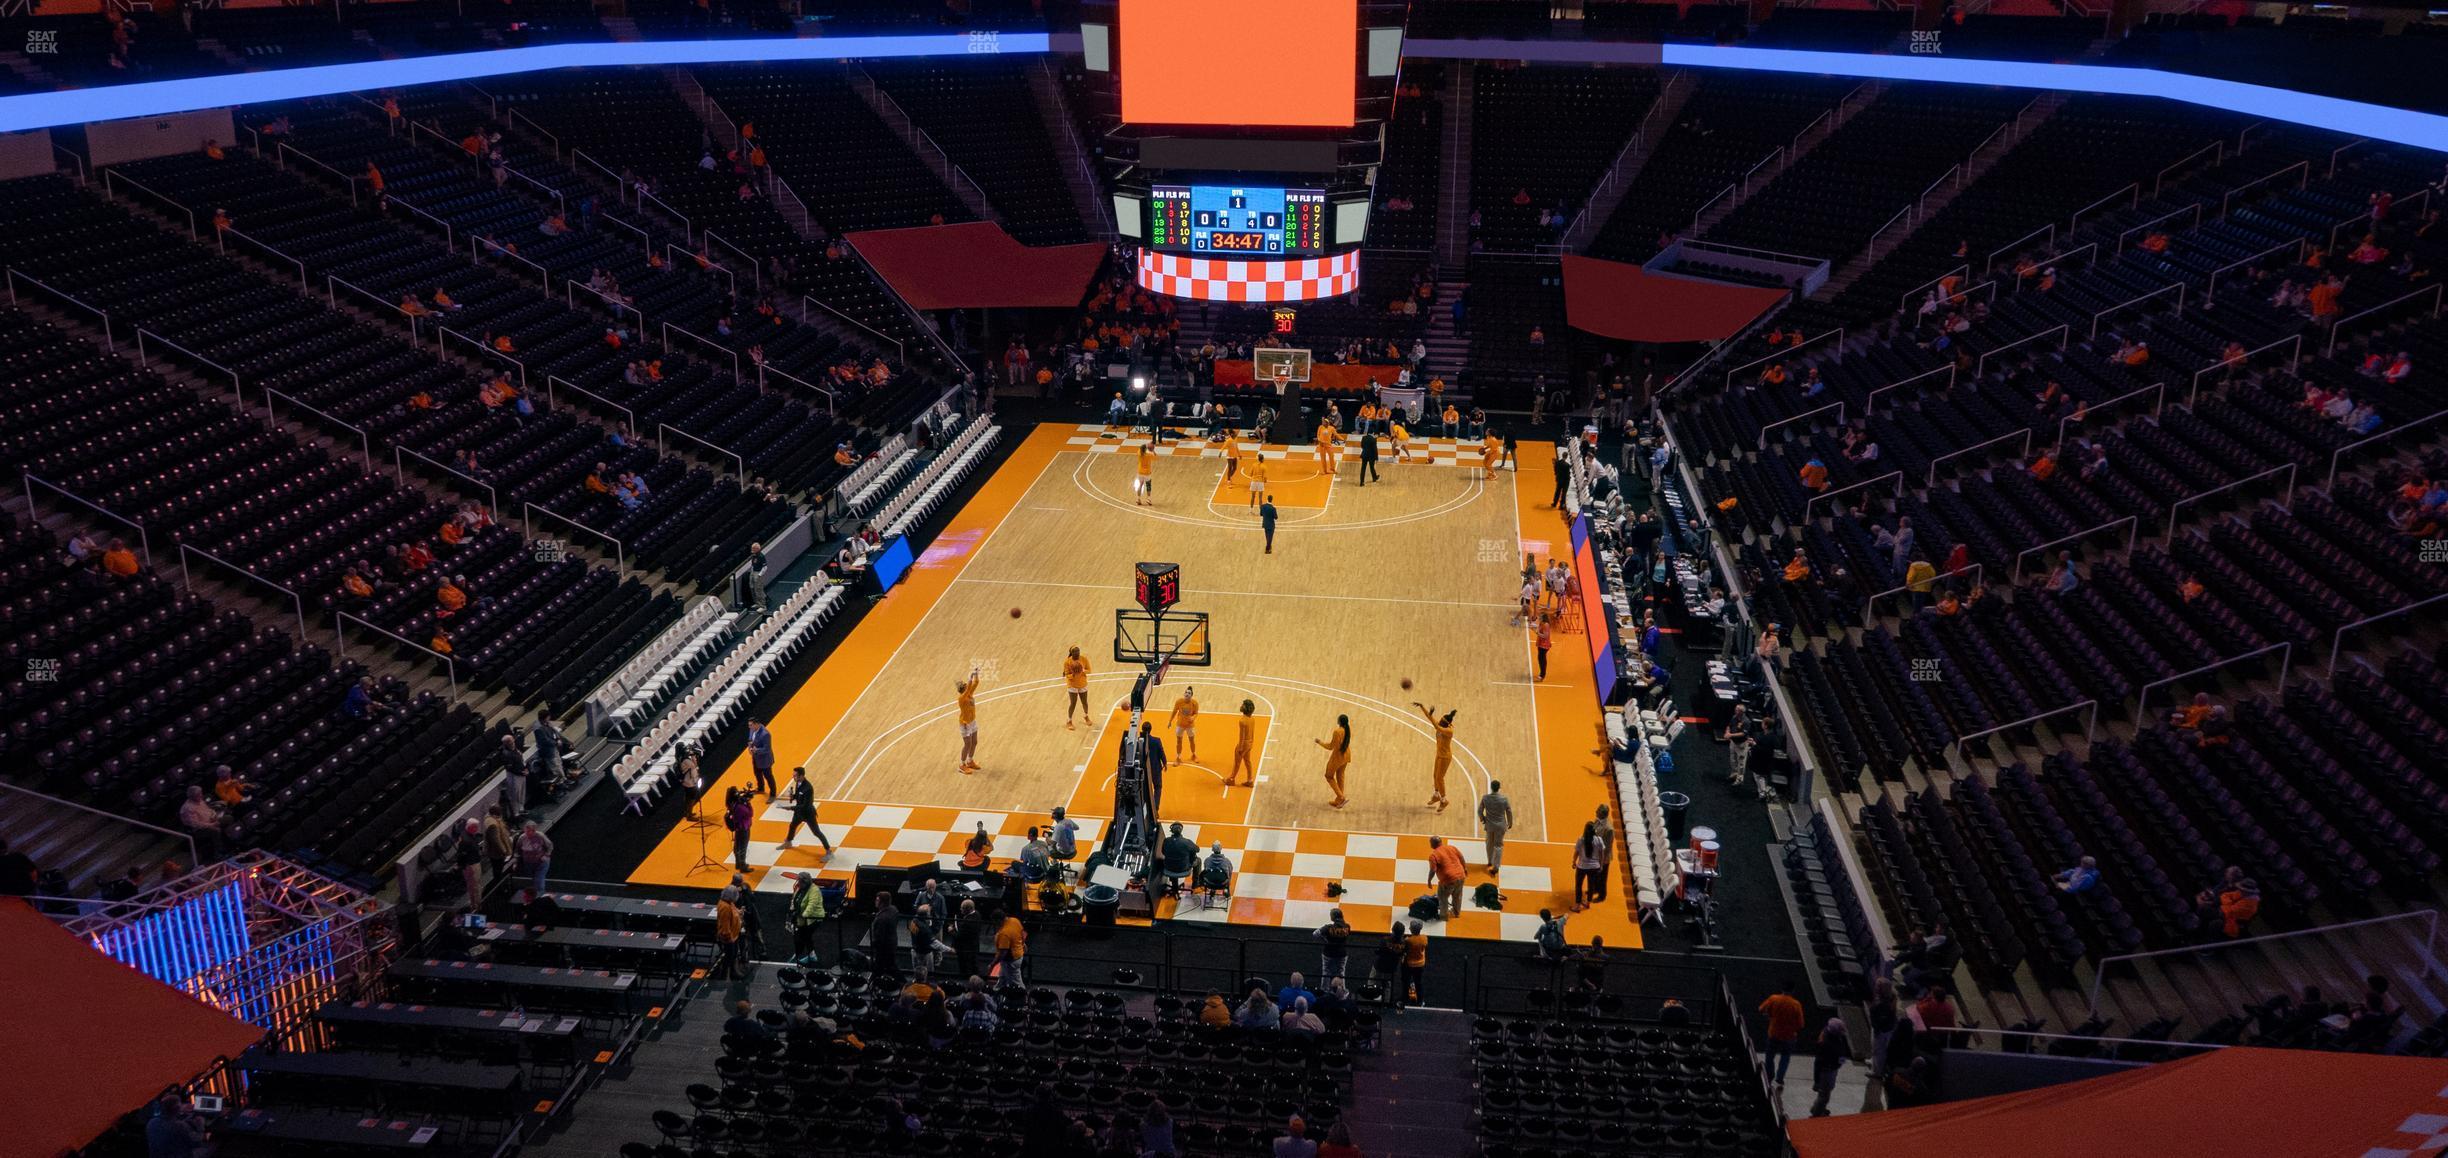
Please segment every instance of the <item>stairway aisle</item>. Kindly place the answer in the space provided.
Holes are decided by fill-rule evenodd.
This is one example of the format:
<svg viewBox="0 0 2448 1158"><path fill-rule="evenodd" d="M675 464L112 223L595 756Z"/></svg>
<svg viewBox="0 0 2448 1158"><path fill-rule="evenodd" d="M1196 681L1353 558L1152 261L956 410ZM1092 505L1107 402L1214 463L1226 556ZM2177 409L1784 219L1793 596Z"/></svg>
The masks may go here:
<svg viewBox="0 0 2448 1158"><path fill-rule="evenodd" d="M1353 1093L1344 1115L1355 1143L1366 1153L1402 1155L1406 1158L1462 1158L1479 1153L1473 1121L1477 1093L1470 1069L1470 1016L1458 1011L1412 1009L1384 1018L1379 1051L1356 1066Z"/></svg>

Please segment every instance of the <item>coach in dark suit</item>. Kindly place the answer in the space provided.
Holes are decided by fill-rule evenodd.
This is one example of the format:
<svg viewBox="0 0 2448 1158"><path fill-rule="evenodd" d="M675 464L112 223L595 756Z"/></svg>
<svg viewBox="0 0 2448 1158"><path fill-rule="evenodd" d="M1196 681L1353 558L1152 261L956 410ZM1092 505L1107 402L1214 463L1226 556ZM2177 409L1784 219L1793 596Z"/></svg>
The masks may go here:
<svg viewBox="0 0 2448 1158"><path fill-rule="evenodd" d="M1260 514L1265 543L1264 553L1272 553L1272 541L1277 525L1278 513L1270 495L1265 497L1260 508Z"/></svg>
<svg viewBox="0 0 2448 1158"><path fill-rule="evenodd" d="M1364 486L1368 481L1378 478L1377 466L1379 451L1377 438L1373 432L1362 435L1358 471L1358 483Z"/></svg>

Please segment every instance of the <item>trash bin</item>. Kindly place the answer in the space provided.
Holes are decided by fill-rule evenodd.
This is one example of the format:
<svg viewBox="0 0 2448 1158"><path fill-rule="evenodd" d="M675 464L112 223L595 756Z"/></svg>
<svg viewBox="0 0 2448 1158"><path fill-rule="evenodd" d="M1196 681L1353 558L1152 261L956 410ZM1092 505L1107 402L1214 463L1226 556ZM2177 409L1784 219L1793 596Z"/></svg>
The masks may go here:
<svg viewBox="0 0 2448 1158"><path fill-rule="evenodd" d="M1688 811L1692 800L1687 794L1670 791L1659 791L1658 796L1670 847L1681 847L1688 838Z"/></svg>
<svg viewBox="0 0 2448 1158"><path fill-rule="evenodd" d="M1081 889L1079 894L1083 907L1085 925L1111 927L1115 925L1121 898L1120 890L1110 885L1091 884Z"/></svg>

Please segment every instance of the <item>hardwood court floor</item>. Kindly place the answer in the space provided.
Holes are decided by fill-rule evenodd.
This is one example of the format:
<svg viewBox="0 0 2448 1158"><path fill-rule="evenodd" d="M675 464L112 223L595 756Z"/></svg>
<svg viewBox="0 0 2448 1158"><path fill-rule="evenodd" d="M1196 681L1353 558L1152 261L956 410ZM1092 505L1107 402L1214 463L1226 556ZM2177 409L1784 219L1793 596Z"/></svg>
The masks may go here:
<svg viewBox="0 0 2448 1158"><path fill-rule="evenodd" d="M1426 837L1461 840L1476 882L1487 878L1472 805L1493 778L1502 780L1516 812L1501 885L1510 897L1504 914L1470 911L1445 933L1526 939L1542 906L1570 904L1570 844L1606 794L1600 727L1583 636L1558 634L1548 684L1535 685L1528 635L1511 617L1522 553L1565 543L1565 526L1540 504L1552 488L1547 444L1522 444L1522 469L1482 481L1450 442L1422 443L1422 463L1381 462L1382 481L1356 485L1356 456L1345 455L1338 477L1322 477L1310 447L1265 450L1281 517L1270 555L1240 482L1224 485L1222 452L1203 443L1168 443L1154 464L1154 505L1136 505L1129 489L1142 436L1116 437L1098 428L1056 423L1036 429L772 722L780 775L806 765L837 852L779 847L786 817L771 809L760 819L749 859L760 888L783 891L798 868L843 878L859 863L913 863L957 849L984 822L1004 857L1059 803L1094 828L1110 811L1112 769L1134 671L1112 662L1113 611L1130 603L1133 563L1151 559L1182 564L1182 609L1209 613L1213 668L1175 666L1148 713L1172 761L1161 814L1205 843L1222 839L1242 874L1231 903L1181 912L1182 918L1312 925L1323 919L1329 880L1356 927L1378 927L1425 886ZM1459 712L1447 811L1429 810L1433 737L1412 700ZM696 835L677 828L632 878L660 884L718 884L711 871L690 879ZM1348 808L1330 809L1320 746L1342 714L1352 721ZM978 670L979 772L959 774L955 684ZM1256 788L1223 788L1242 700L1259 718ZM1599 932L1618 948L1638 945L1620 889L1573 923L1575 941ZM1089 659L1092 718L1066 728L1060 663L1070 645ZM1186 689L1200 702L1195 761L1177 739L1166 715ZM721 783L748 782L744 758Z"/></svg>

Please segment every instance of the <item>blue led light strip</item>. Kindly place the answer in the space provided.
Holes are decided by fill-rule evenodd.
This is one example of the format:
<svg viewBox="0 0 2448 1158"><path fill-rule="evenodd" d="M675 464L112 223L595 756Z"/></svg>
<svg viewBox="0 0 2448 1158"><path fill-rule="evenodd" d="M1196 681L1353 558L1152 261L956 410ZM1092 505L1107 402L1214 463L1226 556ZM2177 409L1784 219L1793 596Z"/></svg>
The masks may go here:
<svg viewBox="0 0 2448 1158"><path fill-rule="evenodd" d="M1946 57L1939 55L1887 55L1688 44L1661 45L1661 62L1668 65L1996 86L2100 94L2155 97L2448 152L2448 117L2422 112L2235 81L2153 69Z"/></svg>
<svg viewBox="0 0 2448 1158"><path fill-rule="evenodd" d="M1048 34L1011 32L822 38L592 43L495 50L132 84L0 98L0 132L353 92L449 82L562 68L964 55L985 53L1034 54L1051 51ZM1667 65L1995 86L2166 99L2448 152L2448 117L2278 88L2153 69L1914 55L1892 55L1687 44L1414 39L1405 48L1412 55L1467 59L1624 60Z"/></svg>
<svg viewBox="0 0 2448 1158"><path fill-rule="evenodd" d="M156 115L227 106L458 81L563 68L888 58L985 54L1037 54L1049 51L1049 36L1041 31L815 38L585 43L482 51L118 85L0 98L0 132Z"/></svg>

